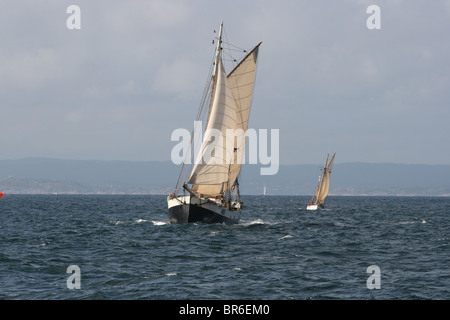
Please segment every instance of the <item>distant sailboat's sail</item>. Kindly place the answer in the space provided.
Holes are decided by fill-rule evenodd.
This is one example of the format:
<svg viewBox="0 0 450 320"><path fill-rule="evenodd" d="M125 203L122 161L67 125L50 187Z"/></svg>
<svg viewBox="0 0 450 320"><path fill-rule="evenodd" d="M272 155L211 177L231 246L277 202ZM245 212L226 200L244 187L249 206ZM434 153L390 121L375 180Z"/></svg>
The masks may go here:
<svg viewBox="0 0 450 320"><path fill-rule="evenodd" d="M330 177L332 166L334 161L335 153L328 164L328 157L325 165L321 183L317 197L317 202L319 205L323 205L328 194L329 190L330 181Z"/></svg>
<svg viewBox="0 0 450 320"><path fill-rule="evenodd" d="M335 154L334 153L330 161L328 163L328 154L325 164L324 168L317 187L316 193L314 194L312 199L310 203L316 205L323 206L324 203L329 191L330 181L330 176L335 156Z"/></svg>
<svg viewBox="0 0 450 320"><path fill-rule="evenodd" d="M257 55L259 43L227 76L219 53L216 62L214 77L209 115L202 144L198 158L189 176L188 183L192 184L192 190L198 193L213 196L221 195L232 188L240 172L246 142L245 133L248 127L248 122L255 77ZM216 137L215 133L220 133L222 141L215 141ZM229 128L237 136L226 133Z"/></svg>

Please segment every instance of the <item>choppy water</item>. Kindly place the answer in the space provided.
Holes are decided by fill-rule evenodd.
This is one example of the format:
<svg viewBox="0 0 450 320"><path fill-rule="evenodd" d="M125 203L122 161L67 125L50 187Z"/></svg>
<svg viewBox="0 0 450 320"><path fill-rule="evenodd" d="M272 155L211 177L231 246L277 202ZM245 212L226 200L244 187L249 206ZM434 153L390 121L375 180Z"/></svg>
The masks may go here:
<svg viewBox="0 0 450 320"><path fill-rule="evenodd" d="M327 209L315 212L306 211L307 197L244 196L244 209L240 224L231 226L195 224L168 225L165 196L77 196L55 195L6 195L0 202L0 298L7 299L289 299L450 299L449 236L450 198L356 197L328 197ZM77 274L67 273L67 268L72 265L80 267L80 289L68 289L67 279ZM367 278L378 275L370 284L379 283L379 289L368 289ZM367 273L367 268L372 265L379 266L379 274Z"/></svg>

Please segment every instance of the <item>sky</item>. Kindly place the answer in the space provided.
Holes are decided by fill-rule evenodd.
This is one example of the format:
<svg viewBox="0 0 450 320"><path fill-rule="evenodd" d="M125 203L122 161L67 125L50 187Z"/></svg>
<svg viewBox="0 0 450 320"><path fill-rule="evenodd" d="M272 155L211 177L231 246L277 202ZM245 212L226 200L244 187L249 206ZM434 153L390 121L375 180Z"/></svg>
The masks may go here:
<svg viewBox="0 0 450 320"><path fill-rule="evenodd" d="M191 129L199 106L214 51L213 38L222 20L228 41L241 48L250 49L262 40L249 127L255 129L279 129L279 159L281 164L323 164L327 153L336 153L335 163L352 162L427 164L450 164L450 1L391 0L387 1L344 0L336 1L307 0L303 1L241 0L237 1L193 0L130 0L124 1L0 0L0 160L33 157L90 160L169 161L174 143L170 134L177 128ZM80 29L69 30L67 9L72 3L80 7ZM368 29L366 22L373 14L365 12L371 4L380 7L380 29Z"/></svg>

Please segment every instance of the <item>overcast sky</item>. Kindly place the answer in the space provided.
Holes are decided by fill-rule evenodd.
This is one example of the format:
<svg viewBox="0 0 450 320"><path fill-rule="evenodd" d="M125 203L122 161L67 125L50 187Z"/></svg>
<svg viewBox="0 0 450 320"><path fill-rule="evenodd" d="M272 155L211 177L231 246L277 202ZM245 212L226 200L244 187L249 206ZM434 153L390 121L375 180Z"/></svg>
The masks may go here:
<svg viewBox="0 0 450 320"><path fill-rule="evenodd" d="M230 1L195 0L191 1L150 0L100 1L0 0L0 159L17 159L27 157L49 157L63 159L104 160L170 160L170 152L176 143L170 140L172 131L178 128L191 129L202 95L214 49L214 31L223 19L228 42L249 50L261 40L256 83L249 127L256 129L280 129L280 164L323 163L327 153L337 152L335 163L354 161L437 164L450 164L450 1L413 1L409 0L369 1L358 0L326 1L309 0L277 1L248 0ZM68 30L66 8L73 3L81 8L81 30ZM369 30L366 25L368 5L377 4L381 10L381 30Z"/></svg>

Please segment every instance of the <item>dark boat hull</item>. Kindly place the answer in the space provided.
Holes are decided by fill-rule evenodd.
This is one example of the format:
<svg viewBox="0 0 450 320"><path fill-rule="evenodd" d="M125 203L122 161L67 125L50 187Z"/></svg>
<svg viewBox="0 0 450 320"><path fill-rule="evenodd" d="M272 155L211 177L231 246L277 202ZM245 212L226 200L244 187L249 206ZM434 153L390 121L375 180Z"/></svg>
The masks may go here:
<svg viewBox="0 0 450 320"><path fill-rule="evenodd" d="M174 199L168 199L169 211L169 223L172 224L193 223L222 224L235 224L239 223L240 211L232 211L219 206L217 204L209 202L203 202L197 198L180 197L180 200ZM185 202L186 198L190 199Z"/></svg>

